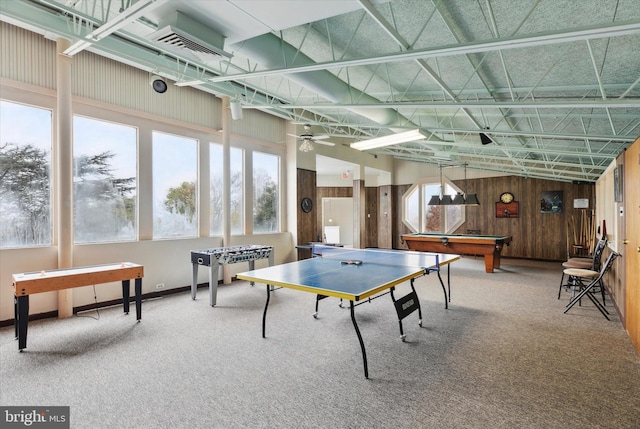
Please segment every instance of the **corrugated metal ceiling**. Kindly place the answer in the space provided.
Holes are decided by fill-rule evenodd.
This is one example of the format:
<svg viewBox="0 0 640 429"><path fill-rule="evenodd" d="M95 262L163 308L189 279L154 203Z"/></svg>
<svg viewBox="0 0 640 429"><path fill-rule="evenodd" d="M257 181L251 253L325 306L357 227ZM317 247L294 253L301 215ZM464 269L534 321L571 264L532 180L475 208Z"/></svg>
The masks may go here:
<svg viewBox="0 0 640 429"><path fill-rule="evenodd" d="M566 181L596 181L612 160L640 134L640 2L636 0L401 0L283 1L113 0L30 0L1 3L0 18L47 35L55 34L78 42L77 50L87 49L174 79L176 83L242 99L245 108L258 108L298 123L310 123L317 134L329 134L336 142L344 144L419 127L431 138L379 149L374 152L423 163L466 163L471 168L514 175ZM228 60L206 64L177 56L151 43L147 37L178 10L226 39L224 50L234 55ZM486 132L494 143L482 145L478 133ZM149 53L157 51L154 64Z"/></svg>

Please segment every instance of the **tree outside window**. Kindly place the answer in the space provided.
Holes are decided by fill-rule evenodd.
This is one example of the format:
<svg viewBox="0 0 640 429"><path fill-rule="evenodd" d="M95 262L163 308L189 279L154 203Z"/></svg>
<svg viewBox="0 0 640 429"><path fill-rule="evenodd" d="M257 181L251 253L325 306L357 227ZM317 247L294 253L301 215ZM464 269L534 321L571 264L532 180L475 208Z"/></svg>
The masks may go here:
<svg viewBox="0 0 640 429"><path fill-rule="evenodd" d="M74 120L74 242L81 243L124 241L131 241L137 239L136 202L137 130L132 127L76 116Z"/></svg>
<svg viewBox="0 0 640 429"><path fill-rule="evenodd" d="M197 140L157 132L153 132L153 238L197 237L197 201L196 197L198 164L197 163Z"/></svg>
<svg viewBox="0 0 640 429"><path fill-rule="evenodd" d="M253 152L253 188L254 194L253 217L253 228L255 233L279 232L279 165L280 157L273 155L257 152Z"/></svg>
<svg viewBox="0 0 640 429"><path fill-rule="evenodd" d="M52 115L50 110L9 102L2 100L0 104L0 248L50 245L52 241L51 194L51 181L50 176L52 133Z"/></svg>
<svg viewBox="0 0 640 429"><path fill-rule="evenodd" d="M216 144L211 144L210 147L210 218L210 234L213 236L221 236L223 233L223 207L222 200L223 186L222 163L223 149L222 145ZM242 234L244 231L244 218L243 167L244 152L240 149L231 147L230 152L230 212L231 234Z"/></svg>

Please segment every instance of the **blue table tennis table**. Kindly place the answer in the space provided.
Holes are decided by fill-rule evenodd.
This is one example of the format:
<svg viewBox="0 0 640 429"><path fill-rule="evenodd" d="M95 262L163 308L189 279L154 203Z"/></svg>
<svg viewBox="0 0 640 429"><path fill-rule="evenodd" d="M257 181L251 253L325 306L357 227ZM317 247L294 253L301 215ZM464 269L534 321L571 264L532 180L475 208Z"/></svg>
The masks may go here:
<svg viewBox="0 0 640 429"><path fill-rule="evenodd" d="M402 319L417 310L419 314L419 325L423 324L419 300L413 284L414 279L427 274L436 273L444 292L446 309L450 298L450 288L448 294L440 274L441 267L447 266L448 282L450 287L450 263L460 259L459 255L394 250L372 249L352 249L318 245L312 249L313 258L236 274L237 278L267 285L267 294L262 323L262 337L266 338L266 317L271 293L274 286L299 290L316 294L316 318L318 310L318 302L327 297L334 297L349 301L350 315L362 352L365 378L368 378L368 366L365 346L355 316L355 306L390 293L395 306L399 321L401 338L404 342ZM394 294L395 286L410 280L411 292L397 300Z"/></svg>

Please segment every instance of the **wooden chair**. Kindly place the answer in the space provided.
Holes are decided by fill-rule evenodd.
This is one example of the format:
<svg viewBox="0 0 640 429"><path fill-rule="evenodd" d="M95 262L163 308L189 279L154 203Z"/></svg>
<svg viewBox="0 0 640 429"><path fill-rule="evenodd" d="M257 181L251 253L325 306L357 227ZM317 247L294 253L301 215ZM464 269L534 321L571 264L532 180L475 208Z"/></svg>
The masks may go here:
<svg viewBox="0 0 640 429"><path fill-rule="evenodd" d="M574 280L570 277L568 278L567 283L564 283L565 273L566 275L566 269L585 269L593 271L599 271L601 264L601 257L607 242L606 238L602 238L598 242L591 257L587 258L576 257L570 258L562 264L563 270L558 295L558 299L560 299L563 286L564 288L573 290L575 295L575 289L576 285ZM607 305L604 300L604 288L602 284L600 284L603 296L603 304Z"/></svg>
<svg viewBox="0 0 640 429"><path fill-rule="evenodd" d="M604 300L604 287L602 279L604 275L611 267L615 259L621 255L616 252L612 251L604 264L599 271L575 268L569 268L564 270L565 274L574 280L578 288L578 292L566 306L564 313L568 311L585 296L589 298L608 321L609 319L609 313L603 304L598 301L592 290L593 288L600 287L602 291L602 295Z"/></svg>

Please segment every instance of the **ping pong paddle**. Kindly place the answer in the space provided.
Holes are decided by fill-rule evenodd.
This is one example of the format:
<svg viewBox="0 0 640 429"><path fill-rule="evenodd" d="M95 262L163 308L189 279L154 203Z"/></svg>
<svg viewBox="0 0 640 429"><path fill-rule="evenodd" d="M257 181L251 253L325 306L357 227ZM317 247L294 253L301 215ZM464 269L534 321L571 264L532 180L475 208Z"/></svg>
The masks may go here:
<svg viewBox="0 0 640 429"><path fill-rule="evenodd" d="M341 264L344 265L361 265L362 263L362 261L360 260L349 260L345 261L341 261Z"/></svg>

